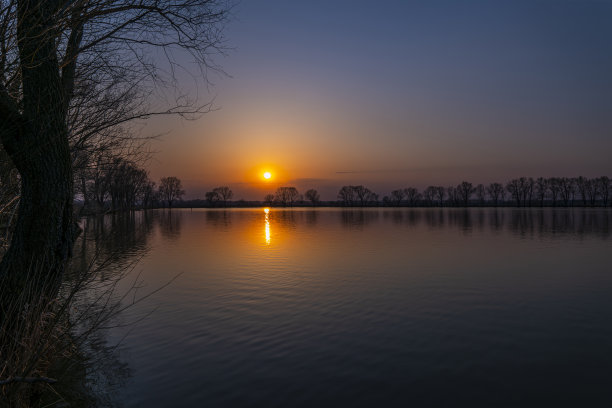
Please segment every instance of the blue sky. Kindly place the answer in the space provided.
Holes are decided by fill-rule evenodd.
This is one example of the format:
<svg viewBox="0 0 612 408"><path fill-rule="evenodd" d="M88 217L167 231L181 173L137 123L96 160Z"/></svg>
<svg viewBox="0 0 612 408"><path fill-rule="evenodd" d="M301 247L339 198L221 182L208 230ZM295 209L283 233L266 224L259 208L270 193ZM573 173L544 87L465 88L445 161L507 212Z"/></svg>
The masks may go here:
<svg viewBox="0 0 612 408"><path fill-rule="evenodd" d="M433 184L454 185L464 179L485 183L519 176L588 175L612 174L612 2L583 0L479 1L308 1L244 0L234 7L232 20L226 31L228 55L217 60L231 77L215 79L214 92L219 111L174 131L161 146L155 174L171 169L185 180L194 197L217 184L233 185L238 197L257 198L265 188L248 174L263 165L278 166L281 184L293 183L301 187L319 187L330 200L342 184L367 184L382 195L395 188Z"/></svg>

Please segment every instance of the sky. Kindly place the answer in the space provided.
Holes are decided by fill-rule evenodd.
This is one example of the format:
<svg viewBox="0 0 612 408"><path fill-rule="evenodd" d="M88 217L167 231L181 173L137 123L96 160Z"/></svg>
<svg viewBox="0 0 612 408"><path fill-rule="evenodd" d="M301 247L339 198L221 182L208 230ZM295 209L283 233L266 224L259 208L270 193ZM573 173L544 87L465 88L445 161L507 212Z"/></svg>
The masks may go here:
<svg viewBox="0 0 612 408"><path fill-rule="evenodd" d="M362 1L358 0L243 0L233 8L231 20L225 30L228 52L215 60L228 75L211 74L212 87L200 98L213 98L218 109L193 122L166 119L156 125L166 133L153 147L157 152L149 166L153 178L172 175L182 178L188 199L199 198L216 186L229 185L234 192L234 199L259 200L280 186L296 186L301 192L315 187L325 200L334 200L341 185L364 184L382 197L397 188L455 185L464 180L484 184L524 176L612 176L612 1L580 0L403 0ZM273 173L269 182L263 179L264 170Z"/></svg>

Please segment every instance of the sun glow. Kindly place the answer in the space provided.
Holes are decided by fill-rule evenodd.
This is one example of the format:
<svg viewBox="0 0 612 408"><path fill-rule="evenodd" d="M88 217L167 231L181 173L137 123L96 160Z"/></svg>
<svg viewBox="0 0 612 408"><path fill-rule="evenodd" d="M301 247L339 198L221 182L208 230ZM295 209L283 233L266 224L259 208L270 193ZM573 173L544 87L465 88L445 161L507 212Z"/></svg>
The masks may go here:
<svg viewBox="0 0 612 408"><path fill-rule="evenodd" d="M271 179L272 175L270 172L264 172L263 177L267 180Z"/></svg>

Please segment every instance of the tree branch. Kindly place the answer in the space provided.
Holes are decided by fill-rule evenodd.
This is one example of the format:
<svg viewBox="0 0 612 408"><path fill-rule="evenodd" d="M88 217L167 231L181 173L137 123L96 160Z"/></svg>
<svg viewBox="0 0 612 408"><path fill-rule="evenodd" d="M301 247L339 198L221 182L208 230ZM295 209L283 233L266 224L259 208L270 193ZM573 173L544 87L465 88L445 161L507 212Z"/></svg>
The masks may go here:
<svg viewBox="0 0 612 408"><path fill-rule="evenodd" d="M8 385L14 383L31 383L29 384L44 382L44 383L53 384L57 383L56 379L45 377L12 377L4 380L0 380L0 386Z"/></svg>

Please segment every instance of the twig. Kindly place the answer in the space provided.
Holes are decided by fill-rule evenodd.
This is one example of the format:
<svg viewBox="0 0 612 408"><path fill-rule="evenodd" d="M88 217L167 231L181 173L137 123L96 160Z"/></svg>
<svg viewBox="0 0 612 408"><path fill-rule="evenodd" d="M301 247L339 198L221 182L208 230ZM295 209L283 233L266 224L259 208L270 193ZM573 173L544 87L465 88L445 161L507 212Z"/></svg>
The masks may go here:
<svg viewBox="0 0 612 408"><path fill-rule="evenodd" d="M13 377L5 380L0 380L0 386L6 385L19 382L26 383L35 383L42 382L50 384L58 383L56 379L45 377Z"/></svg>

